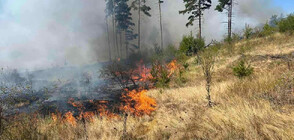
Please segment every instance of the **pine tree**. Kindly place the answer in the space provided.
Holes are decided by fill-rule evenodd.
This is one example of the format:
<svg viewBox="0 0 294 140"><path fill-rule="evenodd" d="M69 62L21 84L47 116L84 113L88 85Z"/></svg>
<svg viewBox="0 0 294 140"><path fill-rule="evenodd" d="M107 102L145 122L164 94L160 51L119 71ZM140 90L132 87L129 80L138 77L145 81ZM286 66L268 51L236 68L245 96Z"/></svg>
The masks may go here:
<svg viewBox="0 0 294 140"><path fill-rule="evenodd" d="M105 18L106 22L107 36L108 44L109 54L109 58L110 62L112 60L111 53L110 37L108 36L110 36L109 27L108 19L112 14L113 16L113 8L114 10L113 5L113 1L111 0L106 0L106 7L105 12L106 16Z"/></svg>
<svg viewBox="0 0 294 140"><path fill-rule="evenodd" d="M222 11L227 10L228 14L228 38L229 42L231 42L232 30L232 21L233 5L233 0L218 0L219 2L220 3L216 6L215 10L219 11L220 12L224 12Z"/></svg>
<svg viewBox="0 0 294 140"><path fill-rule="evenodd" d="M120 36L120 40L122 40L122 36L121 38L123 32L125 33L125 37L126 51L126 57L128 57L128 49L129 41L135 39L137 35L133 34L133 29L132 27L136 25L132 22L132 20L131 7L129 7L128 2L130 0L116 0L117 2L117 6L115 9L116 16L115 17L117 24L117 29L119 30ZM122 52L122 42L121 44L121 54Z"/></svg>
<svg viewBox="0 0 294 140"><path fill-rule="evenodd" d="M134 10L138 10L138 26L137 24L138 28L138 47L140 54L141 52L141 12L142 12L146 15L150 17L152 15L149 12L151 9L152 8L146 5L146 0L134 0L132 3L132 7Z"/></svg>
<svg viewBox="0 0 294 140"><path fill-rule="evenodd" d="M178 12L181 14L190 14L190 16L188 18L188 23L186 24L187 28L189 26L193 26L193 23L197 18L199 22L199 30L198 37L201 38L202 38L202 19L203 11L210 8L212 3L211 0L183 0L185 4L185 9L181 11Z"/></svg>
<svg viewBox="0 0 294 140"><path fill-rule="evenodd" d="M109 17L113 18L112 19L112 24L113 40L113 47L116 53L115 57L118 58L119 56L118 52L117 37L116 25L115 22L116 24L115 18L115 14L116 14L114 10L117 5L117 3L115 3L119 0L106 0L106 9L105 11L107 19Z"/></svg>
<svg viewBox="0 0 294 140"><path fill-rule="evenodd" d="M160 20L159 18L160 22L160 32L161 42L161 46L160 46L162 50L163 48L163 33L162 20L161 8L161 4L165 1L159 0L158 0L159 10L159 16Z"/></svg>

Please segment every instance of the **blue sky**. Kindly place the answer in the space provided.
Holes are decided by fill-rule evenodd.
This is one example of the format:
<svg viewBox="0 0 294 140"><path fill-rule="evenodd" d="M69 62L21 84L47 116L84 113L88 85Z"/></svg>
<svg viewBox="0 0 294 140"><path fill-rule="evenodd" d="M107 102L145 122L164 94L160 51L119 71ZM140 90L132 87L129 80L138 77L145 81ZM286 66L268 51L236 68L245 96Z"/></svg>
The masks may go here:
<svg viewBox="0 0 294 140"><path fill-rule="evenodd" d="M294 0L274 0L274 5L276 5L283 8L283 9L286 13L290 13L294 12Z"/></svg>

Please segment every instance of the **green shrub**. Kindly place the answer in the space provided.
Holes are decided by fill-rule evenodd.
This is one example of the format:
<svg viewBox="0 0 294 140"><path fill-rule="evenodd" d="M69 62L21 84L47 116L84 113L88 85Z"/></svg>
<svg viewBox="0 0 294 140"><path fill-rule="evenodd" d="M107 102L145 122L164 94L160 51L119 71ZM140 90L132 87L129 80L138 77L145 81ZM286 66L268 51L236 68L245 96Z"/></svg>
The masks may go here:
<svg viewBox="0 0 294 140"><path fill-rule="evenodd" d="M169 83L171 79L170 79L169 75L169 71L168 70L164 65L159 62L155 62L152 64L152 68L150 74L151 72L152 77L151 81L156 84L155 85L155 86L161 88L169 87Z"/></svg>
<svg viewBox="0 0 294 140"><path fill-rule="evenodd" d="M188 56L190 56L194 54L195 54L201 50L205 47L205 42L203 38L194 38L191 33L191 35L187 36L184 36L180 44L180 49L179 47L180 52L184 53Z"/></svg>
<svg viewBox="0 0 294 140"><path fill-rule="evenodd" d="M183 66L186 71L190 65L188 63L184 63Z"/></svg>
<svg viewBox="0 0 294 140"><path fill-rule="evenodd" d="M247 24L246 23L244 31L244 35L245 39L249 39L250 37L253 33L253 29Z"/></svg>
<svg viewBox="0 0 294 140"><path fill-rule="evenodd" d="M241 40L243 38L240 34L236 33L232 33L232 35L230 39L227 35L224 37L224 42L228 42L229 43L233 42L237 42Z"/></svg>
<svg viewBox="0 0 294 140"><path fill-rule="evenodd" d="M177 57L179 52L178 51L175 46L171 45L169 45L169 46L163 49L156 46L154 48L154 52L151 58L151 59L153 62L158 61L163 62L161 63L173 60Z"/></svg>
<svg viewBox="0 0 294 140"><path fill-rule="evenodd" d="M263 28L262 32L261 33L262 36L268 36L274 33L275 32L275 28L270 26L268 23L266 23Z"/></svg>
<svg viewBox="0 0 294 140"><path fill-rule="evenodd" d="M286 18L285 18L278 22L278 27L280 32L293 32L294 30L294 15L292 14L291 14Z"/></svg>
<svg viewBox="0 0 294 140"><path fill-rule="evenodd" d="M248 64L243 60L242 60L234 67L233 68L234 75L241 79L245 77L249 76L253 73L253 69L250 64Z"/></svg>

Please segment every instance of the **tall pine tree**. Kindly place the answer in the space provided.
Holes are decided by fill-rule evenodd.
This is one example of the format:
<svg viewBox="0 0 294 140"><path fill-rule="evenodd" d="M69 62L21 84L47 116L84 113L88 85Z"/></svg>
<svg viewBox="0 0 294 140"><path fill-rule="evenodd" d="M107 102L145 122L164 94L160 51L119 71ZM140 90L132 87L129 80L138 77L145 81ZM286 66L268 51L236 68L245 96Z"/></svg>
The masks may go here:
<svg viewBox="0 0 294 140"><path fill-rule="evenodd" d="M150 17L152 15L149 12L151 9L152 8L146 5L146 0L134 0L132 3L132 7L134 10L138 10L138 26L137 24L138 28L138 47L140 54L141 52L141 12L142 12L146 15Z"/></svg>
<svg viewBox="0 0 294 140"><path fill-rule="evenodd" d="M160 41L161 45L162 46L160 46L162 50L163 48L163 33L162 20L161 6L161 4L165 1L159 0L158 1L159 9L159 13L160 27L160 31L161 43Z"/></svg>
<svg viewBox="0 0 294 140"><path fill-rule="evenodd" d="M215 10L220 11L218 12L223 12L225 9L228 13L228 41L231 42L232 30L232 21L233 5L233 0L218 0L219 2L220 3L216 6Z"/></svg>
<svg viewBox="0 0 294 140"><path fill-rule="evenodd" d="M210 8L212 3L211 0L183 0L185 4L185 9L181 11L178 12L181 14L190 14L190 16L188 18L188 23L186 24L187 28L189 26L193 26L193 22L198 19L199 23L199 30L198 37L201 38L202 36L202 19L203 11Z"/></svg>
<svg viewBox="0 0 294 140"><path fill-rule="evenodd" d="M119 57L118 46L117 42L117 38L116 23L115 18L116 12L115 14L115 9L117 6L117 1L119 0L106 0L106 7L105 14L106 12L106 17L111 17L112 19L112 23L113 39L112 43L113 41L113 46L114 50L116 53L115 57L117 58Z"/></svg>
<svg viewBox="0 0 294 140"><path fill-rule="evenodd" d="M115 9L116 16L115 17L117 24L117 29L119 30L121 41L122 39L121 37L123 32L125 33L125 37L126 51L126 57L128 57L128 49L129 41L130 41L136 38L137 35L133 34L133 29L132 27L136 25L132 22L132 20L131 7L129 7L128 2L130 0L116 0L117 2L117 6ZM122 48L121 49L121 54L122 52ZM120 45L122 46L122 44Z"/></svg>
<svg viewBox="0 0 294 140"><path fill-rule="evenodd" d="M113 6L113 0L106 0L106 7L105 12L106 16L105 18L106 22L107 36L108 43L109 55L109 59L111 62L112 58L111 53L110 36L109 27L108 18L113 15L114 11L114 6L113 8L114 4ZM114 48L116 47L114 46L113 46Z"/></svg>

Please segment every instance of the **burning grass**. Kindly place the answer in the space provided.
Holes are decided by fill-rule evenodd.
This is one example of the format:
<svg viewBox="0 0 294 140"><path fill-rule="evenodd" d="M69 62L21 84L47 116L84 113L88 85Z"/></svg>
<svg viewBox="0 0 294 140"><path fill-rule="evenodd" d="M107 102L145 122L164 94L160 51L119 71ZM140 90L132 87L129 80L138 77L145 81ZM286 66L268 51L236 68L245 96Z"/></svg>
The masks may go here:
<svg viewBox="0 0 294 140"><path fill-rule="evenodd" d="M246 78L241 80L233 77L230 66L240 57L236 56L233 58L221 53L220 59L216 63L216 70L212 90L212 99L216 105L212 108L207 108L206 93L203 78L197 78L200 74L200 66L191 64L191 71L187 72L190 83L185 87L164 89L154 88L147 90L140 83L138 88L132 89L124 89L121 98L121 102L117 105L118 109L113 109L108 105L110 101L97 101L93 100L87 101L87 106L84 102L76 101L70 98L69 103L77 108L77 112L69 112L62 115L58 113L53 114L45 119L39 116L34 119L26 116L22 121L16 120L11 123L9 128L4 131L2 139L62 139L66 140L75 139L121 139L125 138L132 139L278 139L293 139L294 135L294 107L293 102L294 92L293 71L288 69L285 62L273 67L268 66L276 61L264 62L260 59L251 62L256 70L252 77ZM137 74L133 78L138 83L150 79L141 77L150 77L151 70L144 66L140 65L141 68L134 70ZM167 65L160 65L167 68L167 76L171 73L176 73L179 67L175 61ZM254 48L246 53L254 52L257 55L264 55L265 51L257 51L264 48L252 47ZM122 118L125 113L132 114L126 119ZM292 42L286 37L287 44ZM93 109L91 110L87 109L89 104ZM278 35L279 40L284 38ZM278 44L271 44L272 47ZM288 50L284 50L288 55ZM114 115L118 117L108 117ZM285 49L291 50L291 47Z"/></svg>
<svg viewBox="0 0 294 140"><path fill-rule="evenodd" d="M124 104L120 106L120 109L126 112L128 112L135 115L136 116L151 115L152 112L156 110L156 103L155 99L150 97L146 95L147 90L143 90L139 89L140 90L131 90L133 91L126 90L126 92L121 98L124 103Z"/></svg>

